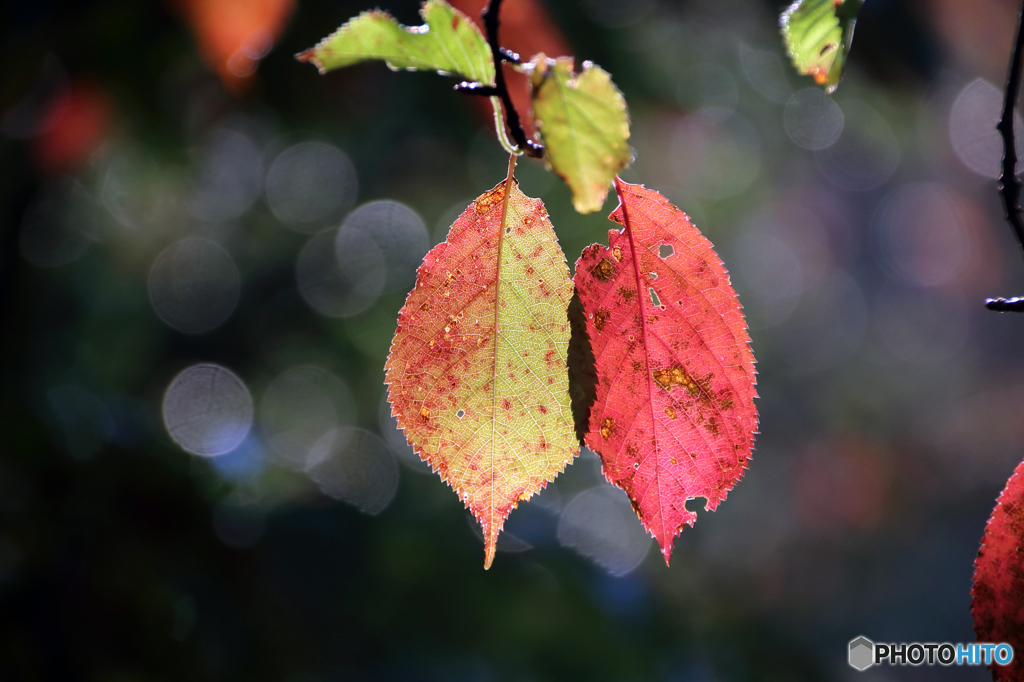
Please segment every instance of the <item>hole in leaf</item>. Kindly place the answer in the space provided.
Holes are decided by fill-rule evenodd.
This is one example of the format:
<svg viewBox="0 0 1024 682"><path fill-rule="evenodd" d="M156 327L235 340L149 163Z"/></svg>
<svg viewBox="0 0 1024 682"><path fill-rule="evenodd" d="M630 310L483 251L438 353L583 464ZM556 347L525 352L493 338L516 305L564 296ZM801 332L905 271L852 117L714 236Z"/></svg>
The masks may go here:
<svg viewBox="0 0 1024 682"><path fill-rule="evenodd" d="M506 227L505 232L505 234L509 234L511 233L511 229L510 227Z"/></svg>
<svg viewBox="0 0 1024 682"><path fill-rule="evenodd" d="M659 258L665 259L674 254L674 249L671 245L667 244L663 244L659 246Z"/></svg>
<svg viewBox="0 0 1024 682"><path fill-rule="evenodd" d="M649 288L650 297L653 305L660 307L661 303L659 298L657 294L653 288Z"/></svg>
<svg viewBox="0 0 1024 682"><path fill-rule="evenodd" d="M461 409L457 411L456 416L460 419L462 419L465 415L465 411Z"/></svg>
<svg viewBox="0 0 1024 682"><path fill-rule="evenodd" d="M658 273L654 272L650 272L649 275L652 279L657 279L658 277Z"/></svg>

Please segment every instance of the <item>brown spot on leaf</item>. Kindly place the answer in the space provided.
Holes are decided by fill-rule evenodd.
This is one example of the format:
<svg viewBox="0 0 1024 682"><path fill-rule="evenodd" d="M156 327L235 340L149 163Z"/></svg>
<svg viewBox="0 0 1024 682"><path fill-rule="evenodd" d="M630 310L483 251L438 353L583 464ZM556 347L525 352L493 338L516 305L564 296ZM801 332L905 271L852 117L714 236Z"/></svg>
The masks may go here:
<svg viewBox="0 0 1024 682"><path fill-rule="evenodd" d="M508 410L510 410L512 406L511 402L508 398L504 398L502 401L502 405L503 409Z"/></svg>
<svg viewBox="0 0 1024 682"><path fill-rule="evenodd" d="M695 396L701 393L701 388L698 384L682 366L676 366L668 369L657 370L653 372L653 379L663 388L669 390L676 385L683 386L687 389L691 396Z"/></svg>
<svg viewBox="0 0 1024 682"><path fill-rule="evenodd" d="M619 246L615 246L612 250L613 256L615 260L621 262L622 258L622 251Z"/></svg>
<svg viewBox="0 0 1024 682"><path fill-rule="evenodd" d="M430 411L426 408L422 407L420 411L420 418L425 421L429 420L431 415Z"/></svg>
<svg viewBox="0 0 1024 682"><path fill-rule="evenodd" d="M615 269L611 261L606 258L602 258L591 270L592 274L598 279L603 282L609 281L615 274Z"/></svg>
<svg viewBox="0 0 1024 682"><path fill-rule="evenodd" d="M623 301L627 303L631 302L636 295L635 291L625 286L619 286L618 292Z"/></svg>
<svg viewBox="0 0 1024 682"><path fill-rule="evenodd" d="M502 202L504 195L504 184L496 187L478 198L474 202L475 211L478 215L482 215L486 213L496 204Z"/></svg>
<svg viewBox="0 0 1024 682"><path fill-rule="evenodd" d="M671 419L676 419L676 413L675 409L671 406L666 406L664 410L666 415Z"/></svg>
<svg viewBox="0 0 1024 682"><path fill-rule="evenodd" d="M607 440L611 434L614 421L611 417L606 417L603 421L600 431L603 438Z"/></svg>
<svg viewBox="0 0 1024 682"><path fill-rule="evenodd" d="M594 324L597 331L600 332L603 328L606 322L610 316L610 312L603 308L599 308L596 312L594 318Z"/></svg>

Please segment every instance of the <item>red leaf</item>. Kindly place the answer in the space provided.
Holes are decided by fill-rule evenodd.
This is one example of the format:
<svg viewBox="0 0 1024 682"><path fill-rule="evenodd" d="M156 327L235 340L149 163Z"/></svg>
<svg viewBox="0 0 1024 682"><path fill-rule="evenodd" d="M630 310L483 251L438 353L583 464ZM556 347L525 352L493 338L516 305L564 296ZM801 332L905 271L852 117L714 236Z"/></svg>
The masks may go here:
<svg viewBox="0 0 1024 682"><path fill-rule="evenodd" d="M757 423L754 362L743 316L726 271L707 239L691 224L687 216L657 192L615 180L621 204L609 217L625 229L609 231L609 247L597 244L586 248L576 265L575 284L584 306L598 374L597 394L585 443L602 457L606 478L626 491L645 527L658 541L667 564L670 559L673 541L685 524L693 525L697 514L684 508L687 500L703 496L707 510L713 510L742 475L750 455Z"/></svg>
<svg viewBox="0 0 1024 682"><path fill-rule="evenodd" d="M978 642L989 643L1008 642L1017 652L1024 651L1024 556L1020 549L1024 543L1024 461L1017 467L1000 495L987 525L975 565L972 592L972 610ZM1024 666L1016 656L1010 666L991 666L995 680L1019 680L1024 678Z"/></svg>
<svg viewBox="0 0 1024 682"><path fill-rule="evenodd" d="M57 173L73 171L84 165L106 137L111 122L113 106L105 92L98 86L88 81L80 81L73 84L70 89L55 101L45 115L42 127L44 131L35 141L33 151L40 166L47 171Z"/></svg>

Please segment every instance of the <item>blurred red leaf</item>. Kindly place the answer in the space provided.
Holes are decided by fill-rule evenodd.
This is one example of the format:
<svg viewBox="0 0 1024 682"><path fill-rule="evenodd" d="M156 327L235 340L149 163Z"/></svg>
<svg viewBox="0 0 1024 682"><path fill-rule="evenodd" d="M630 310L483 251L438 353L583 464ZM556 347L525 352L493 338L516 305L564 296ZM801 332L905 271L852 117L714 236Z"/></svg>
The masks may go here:
<svg viewBox="0 0 1024 682"><path fill-rule="evenodd" d="M1007 642L1017 651L1024 651L1024 556L1020 549L1024 544L1024 461L1014 471L1001 494L987 524L975 564L972 591L972 610L978 642L987 643ZM994 680L1024 680L1024 665L1018 657L1008 666L991 666Z"/></svg>
<svg viewBox="0 0 1024 682"><path fill-rule="evenodd" d="M500 17L501 21L500 35L502 46L520 54L523 60L528 60L534 55L541 52L551 56L569 55L570 50L562 34L550 18L542 3L537 0L516 0L502 4ZM531 106L528 77L506 67L505 74L512 102L522 119L522 123L527 135L533 137L534 130L531 118L527 115ZM474 20L481 30L485 31L481 15L482 10L488 5L488 0L451 0L450 4ZM483 98L479 98L478 104L483 115L490 119L493 115L490 104Z"/></svg>
<svg viewBox="0 0 1024 682"><path fill-rule="evenodd" d="M81 81L72 84L68 90L53 100L39 128L44 131L35 139L33 150L36 160L44 171L57 173L72 171L85 163L105 138L111 119L112 107L107 95L97 86L89 82Z"/></svg>
<svg viewBox="0 0 1024 682"><path fill-rule="evenodd" d="M575 284L584 307L598 378L596 401L591 410L586 444L602 457L606 478L626 491L645 528L657 539L667 564L674 540L685 524L693 525L697 515L685 507L687 500L703 496L707 510L714 510L742 475L751 452L757 422L754 363L743 315L726 271L707 239L691 224L687 216L657 192L615 179L620 204L609 218L625 229L609 231L609 247L597 243L586 248L576 265Z"/></svg>
<svg viewBox="0 0 1024 682"><path fill-rule="evenodd" d="M295 6L295 0L176 0L193 32L201 54L210 67L214 69L228 88L237 94L243 92L259 62L270 50L280 35Z"/></svg>

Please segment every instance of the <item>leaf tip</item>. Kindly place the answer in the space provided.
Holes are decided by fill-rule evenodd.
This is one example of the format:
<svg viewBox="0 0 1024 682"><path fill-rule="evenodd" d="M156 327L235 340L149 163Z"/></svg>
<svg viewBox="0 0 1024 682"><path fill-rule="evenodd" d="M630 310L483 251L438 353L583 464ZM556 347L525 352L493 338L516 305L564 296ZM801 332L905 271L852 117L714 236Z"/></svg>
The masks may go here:
<svg viewBox="0 0 1024 682"><path fill-rule="evenodd" d="M312 63L318 70L322 74L326 72L321 60L316 57L316 48L314 47L294 55L294 58L301 63Z"/></svg>

